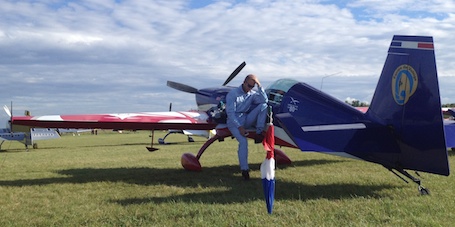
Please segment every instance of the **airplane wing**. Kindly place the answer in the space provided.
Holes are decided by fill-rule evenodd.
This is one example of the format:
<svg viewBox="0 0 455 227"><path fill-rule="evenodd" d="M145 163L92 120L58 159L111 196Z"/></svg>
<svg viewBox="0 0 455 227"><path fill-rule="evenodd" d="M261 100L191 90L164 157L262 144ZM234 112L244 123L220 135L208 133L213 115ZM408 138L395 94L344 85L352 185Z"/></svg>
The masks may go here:
<svg viewBox="0 0 455 227"><path fill-rule="evenodd" d="M24 126L36 128L79 128L90 129L94 128L101 129L145 130L158 130L175 129L198 130L209 130L214 129L216 125L208 121L209 117L205 112L190 112L146 112L130 113L108 114L67 115L30 116L21 116L13 117L12 120L13 126Z"/></svg>

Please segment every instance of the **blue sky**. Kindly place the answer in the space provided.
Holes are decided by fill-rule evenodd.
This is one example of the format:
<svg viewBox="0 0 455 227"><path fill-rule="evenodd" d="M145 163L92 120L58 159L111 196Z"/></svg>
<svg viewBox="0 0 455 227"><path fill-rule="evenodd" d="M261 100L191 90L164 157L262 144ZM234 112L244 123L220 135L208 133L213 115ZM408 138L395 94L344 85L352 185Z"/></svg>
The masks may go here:
<svg viewBox="0 0 455 227"><path fill-rule="evenodd" d="M0 91L0 105L14 103L14 115L22 115L25 110L30 110L33 115L135 112L140 111L167 111L170 102L175 110L187 110L196 108L193 95L176 91L166 86L167 79L201 88L221 85L227 77L241 62L246 61L246 68L229 84L237 86L247 73L256 73L265 86L280 78L291 78L308 83L324 91L343 101L352 98L366 102L370 101L385 59L389 43L394 34L409 35L429 35L434 37L442 103L455 103L455 52L452 46L455 27L455 2L442 0L385 0L344 0L340 1L308 0L282 0L278 1L264 0L227 1L187 0L124 1L103 0L65 1L51 0L41 1L5 1L0 2L0 74L3 82ZM6 119L6 114L1 113L0 120Z"/></svg>

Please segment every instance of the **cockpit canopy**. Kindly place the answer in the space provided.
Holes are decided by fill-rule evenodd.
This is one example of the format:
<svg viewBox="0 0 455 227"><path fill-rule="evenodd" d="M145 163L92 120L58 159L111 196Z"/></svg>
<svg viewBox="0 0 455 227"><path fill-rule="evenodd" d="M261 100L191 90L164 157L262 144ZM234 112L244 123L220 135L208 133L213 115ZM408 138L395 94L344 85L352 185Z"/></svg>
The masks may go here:
<svg viewBox="0 0 455 227"><path fill-rule="evenodd" d="M295 85L298 81L291 79L279 79L267 87L265 91L267 95L269 100L269 104L273 106L277 106L281 105L281 103L283 96L291 87Z"/></svg>

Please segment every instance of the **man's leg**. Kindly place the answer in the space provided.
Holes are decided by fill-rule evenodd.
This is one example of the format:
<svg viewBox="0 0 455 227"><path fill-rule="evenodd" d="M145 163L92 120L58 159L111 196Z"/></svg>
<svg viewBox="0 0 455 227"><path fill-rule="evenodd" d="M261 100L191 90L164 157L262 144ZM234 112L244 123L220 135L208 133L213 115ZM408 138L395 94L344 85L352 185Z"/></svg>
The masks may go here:
<svg viewBox="0 0 455 227"><path fill-rule="evenodd" d="M238 157L241 171L247 171L249 170L248 159L248 142L246 137L242 135L238 129L239 128L233 127L229 127L229 129L234 137L236 138L239 143L238 146Z"/></svg>
<svg viewBox="0 0 455 227"><path fill-rule="evenodd" d="M266 123L267 113L267 103L257 105L250 113L249 112L246 118L245 125L248 129L254 126L256 129L256 133L260 135L263 131Z"/></svg>

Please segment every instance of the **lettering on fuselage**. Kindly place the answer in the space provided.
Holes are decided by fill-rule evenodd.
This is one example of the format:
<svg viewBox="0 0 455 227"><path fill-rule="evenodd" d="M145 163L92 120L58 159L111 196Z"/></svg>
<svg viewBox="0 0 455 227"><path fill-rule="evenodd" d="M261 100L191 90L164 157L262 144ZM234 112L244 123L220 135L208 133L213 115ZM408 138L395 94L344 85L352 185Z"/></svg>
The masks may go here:
<svg viewBox="0 0 455 227"><path fill-rule="evenodd" d="M291 97L290 96L291 100L290 103L287 104L288 111L292 113L298 110L298 105L299 101Z"/></svg>

